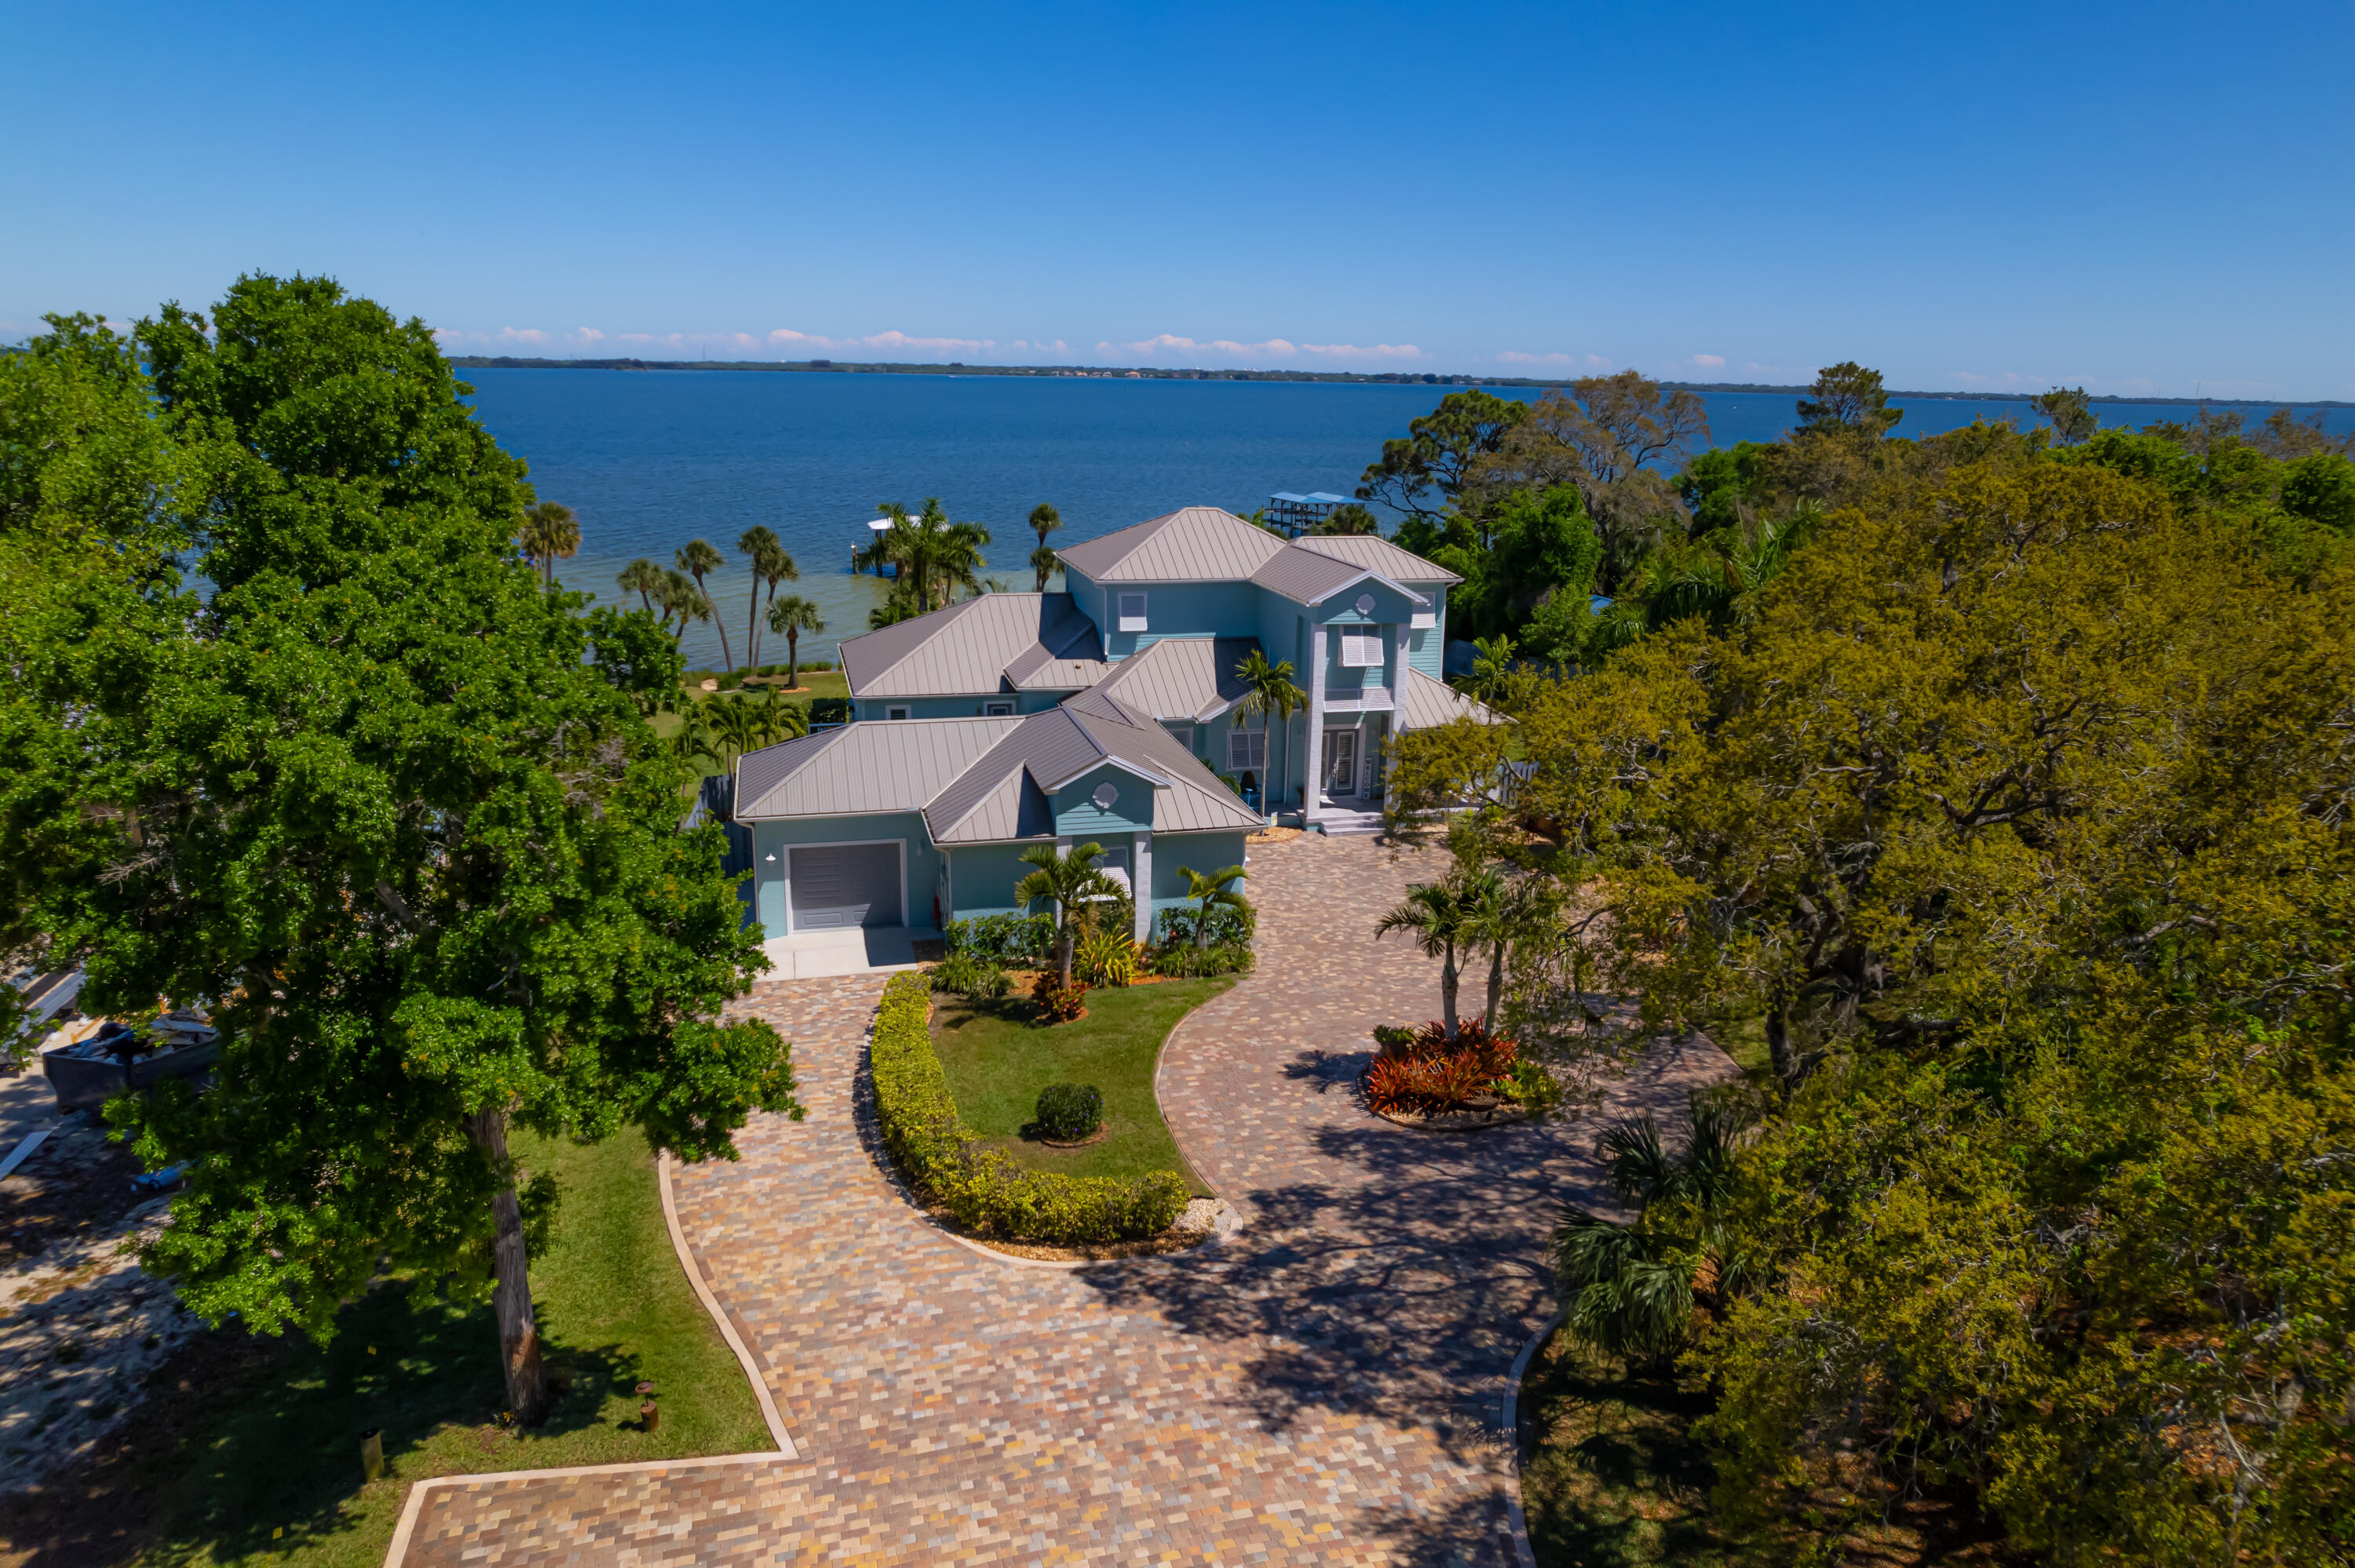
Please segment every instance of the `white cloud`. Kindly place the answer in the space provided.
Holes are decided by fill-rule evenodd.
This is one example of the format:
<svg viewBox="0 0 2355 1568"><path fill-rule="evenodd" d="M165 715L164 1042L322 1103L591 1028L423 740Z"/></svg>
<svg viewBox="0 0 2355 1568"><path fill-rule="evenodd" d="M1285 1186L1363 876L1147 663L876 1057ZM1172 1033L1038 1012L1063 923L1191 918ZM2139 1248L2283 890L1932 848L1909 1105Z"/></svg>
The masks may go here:
<svg viewBox="0 0 2355 1568"><path fill-rule="evenodd" d="M587 327L580 327L572 334L575 340L585 346L592 345L604 339L606 334L597 329Z"/></svg>
<svg viewBox="0 0 2355 1568"><path fill-rule="evenodd" d="M928 337L911 336L896 330L890 330L855 340L864 346L890 349L916 349L932 351L961 351L987 349L996 346L990 341L946 337Z"/></svg>
<svg viewBox="0 0 2355 1568"><path fill-rule="evenodd" d="M1582 365L1593 369L1609 369L1614 363L1608 357L1593 354L1581 356L1561 352L1540 354L1518 351L1505 351L1497 355L1499 361L1511 364L1541 365Z"/></svg>
<svg viewBox="0 0 2355 1568"><path fill-rule="evenodd" d="M1420 357L1423 352L1416 345L1380 344L1364 346L1350 344L1308 344L1301 345L1312 354L1330 357L1383 359L1409 359Z"/></svg>
<svg viewBox="0 0 2355 1568"><path fill-rule="evenodd" d="M1291 356L1298 352L1297 345L1279 337L1251 344L1231 340L1198 340L1183 335L1162 334L1146 340L1121 344L1099 343L1096 349L1101 353L1118 351L1142 358L1170 357L1181 355L1223 358L1245 358L1259 359Z"/></svg>
<svg viewBox="0 0 2355 1568"><path fill-rule="evenodd" d="M535 344L545 344L549 340L549 333L539 329L517 329L510 327L503 327L498 334L498 341L505 343L517 343Z"/></svg>
<svg viewBox="0 0 2355 1568"><path fill-rule="evenodd" d="M1722 368L1727 362L1723 355L1702 354L1697 354L1692 356L1692 361L1696 366L1710 368Z"/></svg>

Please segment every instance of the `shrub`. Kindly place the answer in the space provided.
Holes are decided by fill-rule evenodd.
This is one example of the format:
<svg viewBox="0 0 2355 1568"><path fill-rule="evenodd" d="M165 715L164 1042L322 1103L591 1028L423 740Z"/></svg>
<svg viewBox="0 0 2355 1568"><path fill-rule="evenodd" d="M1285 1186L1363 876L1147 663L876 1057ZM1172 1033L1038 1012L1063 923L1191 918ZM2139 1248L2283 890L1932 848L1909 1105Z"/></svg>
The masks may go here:
<svg viewBox="0 0 2355 1568"><path fill-rule="evenodd" d="M1084 933L1075 946L1074 977L1084 985L1120 988L1133 984L1138 967L1139 948L1123 930L1103 929Z"/></svg>
<svg viewBox="0 0 2355 1568"><path fill-rule="evenodd" d="M1487 1034L1482 1020L1460 1024L1457 1041L1448 1042L1442 1025L1432 1022L1417 1032L1401 1054L1379 1056L1369 1067L1362 1081L1368 1106L1379 1113L1437 1114L1464 1109L1472 1100L1487 1097L1513 1098L1519 1086L1518 1044L1509 1038ZM1395 1035L1382 1043L1391 1046Z"/></svg>
<svg viewBox="0 0 2355 1568"><path fill-rule="evenodd" d="M1053 922L1050 916L999 915L952 921L944 934L946 949L951 954L967 952L999 964L1035 968L1044 963L1050 953L1054 938Z"/></svg>
<svg viewBox="0 0 2355 1568"><path fill-rule="evenodd" d="M810 721L813 726L826 724L847 724L850 720L851 702L847 698L819 697L813 699L810 705Z"/></svg>
<svg viewBox="0 0 2355 1568"><path fill-rule="evenodd" d="M990 1001L1005 998L1012 990L1012 980L996 961L969 951L953 952L930 972L931 990L954 993L973 1001Z"/></svg>
<svg viewBox="0 0 2355 1568"><path fill-rule="evenodd" d="M886 1150L916 1187L975 1232L1057 1245L1147 1238L1167 1230L1184 1209L1188 1195L1184 1181L1173 1171L1156 1171L1135 1180L1075 1177L1022 1170L999 1152L979 1150L957 1110L927 1029L928 999L922 976L900 973L887 983L869 1046L879 1127Z"/></svg>
<svg viewBox="0 0 2355 1568"><path fill-rule="evenodd" d="M1033 983L1031 996L1044 1022L1051 1024L1071 1022L1084 1013L1084 998L1089 987L1084 981L1077 980L1068 986L1060 984L1055 969L1040 969Z"/></svg>
<svg viewBox="0 0 2355 1568"><path fill-rule="evenodd" d="M1076 1141L1092 1135L1103 1124L1101 1092L1093 1086L1056 1084L1042 1090L1037 1101L1036 1120L1043 1136L1060 1141Z"/></svg>
<svg viewBox="0 0 2355 1568"><path fill-rule="evenodd" d="M1208 945L1248 945L1256 936L1256 909L1247 904L1242 907L1216 907L1209 913ZM1202 913L1193 906L1166 909L1161 916L1161 942L1166 946L1196 943Z"/></svg>
<svg viewBox="0 0 2355 1568"><path fill-rule="evenodd" d="M732 691L741 687L746 673L740 671L731 671L718 677L719 688L722 691Z"/></svg>
<svg viewBox="0 0 2355 1568"><path fill-rule="evenodd" d="M1198 978L1251 971L1256 959L1252 948L1239 944L1225 944L1198 949L1189 945L1167 945L1152 950L1145 959L1153 973L1169 978Z"/></svg>

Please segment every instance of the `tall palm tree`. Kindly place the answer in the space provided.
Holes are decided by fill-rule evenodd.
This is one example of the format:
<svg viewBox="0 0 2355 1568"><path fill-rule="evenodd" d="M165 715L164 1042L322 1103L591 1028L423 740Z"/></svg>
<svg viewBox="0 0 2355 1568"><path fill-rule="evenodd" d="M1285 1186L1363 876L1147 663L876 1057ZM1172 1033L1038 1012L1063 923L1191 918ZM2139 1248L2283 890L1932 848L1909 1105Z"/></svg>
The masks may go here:
<svg viewBox="0 0 2355 1568"><path fill-rule="evenodd" d="M1248 909L1248 901L1231 885L1245 880L1247 874L1243 865L1227 866L1205 874L1181 865L1178 869L1188 884L1187 896L1199 904L1194 943L1198 950L1207 948L1210 917L1215 908Z"/></svg>
<svg viewBox="0 0 2355 1568"><path fill-rule="evenodd" d="M1060 566L1058 554L1053 547L1042 544L1030 554L1029 564L1036 574L1038 592L1044 593L1050 577Z"/></svg>
<svg viewBox="0 0 2355 1568"><path fill-rule="evenodd" d="M1454 1040L1458 1034L1457 1006L1460 978L1456 961L1458 949L1467 942L1467 912L1453 878L1443 882L1411 885L1403 901L1381 917L1376 927L1377 938L1394 931L1406 931L1427 956L1443 959L1441 976L1442 1020L1446 1038Z"/></svg>
<svg viewBox="0 0 2355 1568"><path fill-rule="evenodd" d="M705 618L713 619L721 638L725 668L731 670L736 668L724 623L712 615L709 595L704 584L705 576L724 565L724 558L717 548L705 540L698 538L691 541L676 553L677 567L692 578L705 606Z"/></svg>
<svg viewBox="0 0 2355 1568"><path fill-rule="evenodd" d="M1103 852L1100 843L1090 842L1060 854L1050 845L1040 844L1023 853L1020 860L1038 868L1023 877L1013 891L1018 904L1025 907L1042 897L1051 902L1057 935L1056 952L1060 984L1068 988L1072 982L1073 933L1070 916L1072 905L1088 898L1119 895L1119 885L1095 867Z"/></svg>
<svg viewBox="0 0 2355 1568"><path fill-rule="evenodd" d="M635 591L640 592L643 607L651 614L654 609L653 596L661 589L663 583L663 570L649 559L642 557L632 561L617 577L617 584L623 592Z"/></svg>
<svg viewBox="0 0 2355 1568"><path fill-rule="evenodd" d="M526 511L519 540L526 553L538 563L542 571L544 587L552 586L552 565L556 558L571 559L577 555L581 541L581 530L575 512L559 502L539 502Z"/></svg>
<svg viewBox="0 0 2355 1568"><path fill-rule="evenodd" d="M814 602L799 595L789 595L771 604L768 619L768 630L784 635L788 642L788 689L797 687L798 637L803 631L824 632L825 625Z"/></svg>
<svg viewBox="0 0 2355 1568"><path fill-rule="evenodd" d="M1752 1270L1724 1218L1737 1179L1736 1154L1756 1112L1741 1102L1696 1095L1691 1101L1691 1135L1682 1151L1670 1153L1651 1114L1615 1119L1598 1138L1596 1150L1623 1203L1636 1210L1636 1220L1623 1226L1566 1203L1551 1245L1572 1337L1608 1354L1658 1369L1669 1364L1689 1338L1698 1297L1718 1310L1742 1291Z"/></svg>
<svg viewBox="0 0 2355 1568"><path fill-rule="evenodd" d="M925 613L947 605L954 590L961 588L971 595L982 591L981 571L986 564L982 548L992 541L990 532L980 524L950 522L937 497L927 499L921 513L911 517L902 504L885 502L879 509L892 523L854 558L858 566L892 564L899 577L908 583L914 613Z"/></svg>
<svg viewBox="0 0 2355 1568"><path fill-rule="evenodd" d="M746 531L737 542L737 548L751 558L753 579L751 609L748 612L748 666L758 666L759 617L762 602L762 588L765 583L768 599L773 601L779 582L798 578L797 567L774 532L765 525L757 525Z"/></svg>
<svg viewBox="0 0 2355 1568"><path fill-rule="evenodd" d="M1271 665L1261 650L1255 648L1235 666L1235 674L1246 689L1236 708L1235 726L1241 728L1248 716L1284 724L1280 747L1270 747L1267 768L1272 779L1263 797L1273 811L1273 804L1281 799L1272 781L1278 753L1288 759L1289 721L1294 713L1305 707L1308 696L1293 682L1294 665L1288 661Z"/></svg>
<svg viewBox="0 0 2355 1568"><path fill-rule="evenodd" d="M1051 503L1042 503L1033 508L1027 521L1036 533L1040 547L1046 546L1048 534L1062 525L1058 510Z"/></svg>

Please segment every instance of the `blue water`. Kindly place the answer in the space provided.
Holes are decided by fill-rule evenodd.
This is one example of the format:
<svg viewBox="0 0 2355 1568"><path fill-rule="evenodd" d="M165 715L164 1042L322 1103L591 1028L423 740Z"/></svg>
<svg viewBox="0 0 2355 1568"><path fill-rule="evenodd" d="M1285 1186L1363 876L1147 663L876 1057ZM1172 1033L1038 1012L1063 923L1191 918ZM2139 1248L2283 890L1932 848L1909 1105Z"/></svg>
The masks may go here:
<svg viewBox="0 0 2355 1568"><path fill-rule="evenodd" d="M581 517L582 548L557 575L568 585L620 602L615 573L640 555L667 566L679 545L704 536L730 556L730 566L708 582L741 662L750 578L733 541L755 523L773 527L800 567L795 590L819 605L827 633L802 639L804 654L830 658L837 638L861 631L885 585L847 567L880 503L940 497L950 516L988 525L992 574L1015 589L1036 584L1026 559L1037 541L1023 521L1038 502L1053 502L1064 521L1053 542L1070 544L1191 503L1252 510L1274 491L1350 493L1383 442L1434 407L1445 389L1423 386L891 375L486 369L463 370L487 429L528 464L539 496L570 503ZM1709 394L1713 440L1775 440L1795 419L1792 397L1777 394ZM1906 398L1902 434L1919 435L2009 414L2032 423L2029 404ZM2190 417L2184 406L2097 405L2105 426ZM684 643L691 664L720 666L720 639L713 627L697 626ZM2328 410L2332 429L2355 427L2355 409ZM763 662L782 661L783 644L764 633Z"/></svg>

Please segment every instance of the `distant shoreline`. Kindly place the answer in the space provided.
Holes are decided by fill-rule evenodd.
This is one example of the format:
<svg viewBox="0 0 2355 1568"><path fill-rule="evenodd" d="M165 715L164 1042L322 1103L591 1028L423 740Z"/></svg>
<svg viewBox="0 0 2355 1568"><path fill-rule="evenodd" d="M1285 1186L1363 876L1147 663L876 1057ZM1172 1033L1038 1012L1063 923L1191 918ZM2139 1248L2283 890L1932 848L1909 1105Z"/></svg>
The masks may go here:
<svg viewBox="0 0 2355 1568"><path fill-rule="evenodd" d="M632 358L567 359L460 355L448 360L458 368L771 372L1281 382L1373 385L1554 388L1571 386L1571 378L1551 379L1395 372L1380 373L1183 369L1068 366L1008 366L943 364L858 363L822 360L799 362L653 361ZM2329 399L2244 398L2099 395L2088 397L2093 404L2169 405L2186 407L2330 408L2355 408L2355 402ZM1809 386L1663 381L1664 388L1701 392L1806 396ZM1926 400L2027 402L2035 394L1962 391L1890 391L1889 397Z"/></svg>

